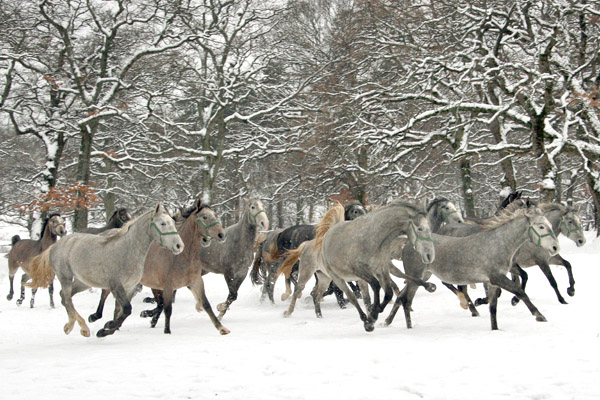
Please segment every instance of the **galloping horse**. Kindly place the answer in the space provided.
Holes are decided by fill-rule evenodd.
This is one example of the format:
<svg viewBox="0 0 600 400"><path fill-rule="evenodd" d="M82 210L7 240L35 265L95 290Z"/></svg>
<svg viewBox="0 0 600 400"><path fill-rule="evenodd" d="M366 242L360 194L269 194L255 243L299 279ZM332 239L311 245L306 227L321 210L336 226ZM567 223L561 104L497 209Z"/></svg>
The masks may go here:
<svg viewBox="0 0 600 400"><path fill-rule="evenodd" d="M230 293L225 302L218 305L219 314L218 320L222 319L232 302L236 300L238 290L248 273L248 268L252 261L254 246L260 229L268 230L269 221L262 201L255 199L246 200L242 215L237 223L225 229L227 241L213 244L211 246L200 249L196 254L197 260L191 267L203 275L209 272L223 274ZM156 309L143 313L143 317L153 315L152 322L156 323L162 310L160 305L165 301L160 298L161 293L154 293L158 304ZM200 299L196 297L198 302L196 308L201 309L205 305L200 303ZM145 277L141 282L147 286L153 287L151 282L145 283ZM162 296L168 295L166 289L162 292Z"/></svg>
<svg viewBox="0 0 600 400"><path fill-rule="evenodd" d="M40 254L57 241L58 236L64 236L67 232L64 219L58 214L53 214L44 220L41 237L39 240L23 239L22 241L18 235L13 236L12 241L12 247L10 251L6 256L8 258L10 289L6 300L12 300L14 293L13 284L14 276L20 266L24 272L21 281L21 286L20 297L17 301L17 305L21 305L25 296L25 289L24 284L30 277L30 264L33 258ZM48 286L50 301L50 306L54 309L53 291L54 291L52 281ZM35 296L37 289L32 289L32 295L29 307L33 308Z"/></svg>
<svg viewBox="0 0 600 400"><path fill-rule="evenodd" d="M106 323L104 327L97 332L97 336L101 337L112 334L119 328L132 311L130 300L142 276L146 256L153 240L176 255L184 251L184 245L175 227L175 223L161 204L157 204L155 208L118 229L111 230L109 235L98 235L82 233L74 233L65 237L42 253L32 261L32 287L45 287L51 282L55 273L62 286L61 295L63 304L67 311L69 319L63 330L67 335L72 331L75 321L79 323L81 335L90 336L90 331L84 320L75 309L72 300L72 296L91 287L109 289L117 301L121 309L117 318Z"/></svg>
<svg viewBox="0 0 600 400"><path fill-rule="evenodd" d="M326 214L317 228L317 234L314 241L306 242L303 248L311 248L307 258L313 261L306 264L301 263L306 249L300 257L299 279L288 311L284 315L288 317L293 309L295 300L300 296L305 284L315 271L319 270L323 273L319 280L320 293L325 289L331 280L345 293L350 301L356 308L367 332L373 331L378 315L392 298L394 286L389 273L394 269L390 259L399 235L407 235L409 241L417 250L425 262L432 262L435 257L435 251L426 214L410 203L395 201L356 220L346 221L342 220L342 211L340 206L335 207ZM374 293L374 301L366 315L352 291L346 284L347 281L362 281L368 282ZM424 286L430 291L435 290L435 286L404 274L397 269L392 272L396 275ZM385 293L384 299L380 302L379 292L382 287ZM285 268L282 264L280 272ZM317 293L316 299L321 295Z"/></svg>
<svg viewBox="0 0 600 400"><path fill-rule="evenodd" d="M152 244L146 259L141 283L151 288L158 304L154 310L148 310L141 313L142 317L152 317L151 326L155 326L162 311L165 311L165 321L164 334L171 334L170 323L174 291L185 286L190 288L198 303L207 313L216 329L223 335L228 334L229 330L222 325L215 315L205 293L202 275L204 265L200 259L200 253L210 246L215 246L211 239L216 238L221 244L227 239L226 234L214 212L210 207L202 204L199 198L195 204L194 208L182 214L184 220L179 230L180 235L185 245L185 251L178 255L173 255L157 246Z"/></svg>
<svg viewBox="0 0 600 400"><path fill-rule="evenodd" d="M490 284L490 313L492 330L498 329L496 315L497 297L501 288L512 292L524 302L538 321L545 321L544 317L531 302L525 292L515 283L506 277L511 267L512 259L519 248L528 240L537 246L546 249L553 255L558 253L559 245L550 224L538 208L506 210L484 224L481 231L465 237L455 237L433 234L436 251L434 263L425 264L418 253L408 245L404 248L402 258L406 274L427 280L433 273L444 282L463 285L483 282ZM397 300L386 322L389 326L401 304L404 309L407 328L413 327L410 316L412 301L419 286L409 280Z"/></svg>

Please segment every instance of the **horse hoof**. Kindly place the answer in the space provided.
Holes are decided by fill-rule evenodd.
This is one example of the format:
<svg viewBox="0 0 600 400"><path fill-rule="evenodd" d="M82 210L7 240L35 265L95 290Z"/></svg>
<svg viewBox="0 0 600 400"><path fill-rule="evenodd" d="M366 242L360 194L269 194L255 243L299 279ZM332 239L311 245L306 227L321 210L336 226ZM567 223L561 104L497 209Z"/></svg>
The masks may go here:
<svg viewBox="0 0 600 400"><path fill-rule="evenodd" d="M426 283L425 288L428 292L435 292L436 288L436 285L432 283Z"/></svg>
<svg viewBox="0 0 600 400"><path fill-rule="evenodd" d="M568 295L572 297L573 297L575 293L575 289L573 287L569 287L567 290Z"/></svg>
<svg viewBox="0 0 600 400"><path fill-rule="evenodd" d="M568 304L564 298L559 298L559 302L562 304Z"/></svg>
<svg viewBox="0 0 600 400"><path fill-rule="evenodd" d="M115 331L114 330L106 329L103 328L98 331L96 335L98 337L106 337L106 336L114 334Z"/></svg>
<svg viewBox="0 0 600 400"><path fill-rule="evenodd" d="M285 318L289 318L291 316L291 312L287 311L284 311L283 313L283 317Z"/></svg>
<svg viewBox="0 0 600 400"><path fill-rule="evenodd" d="M537 316L536 317L536 321L541 322L547 322L546 318L542 315L541 314Z"/></svg>
<svg viewBox="0 0 600 400"><path fill-rule="evenodd" d="M110 321L109 321L104 325L104 329L109 330L115 331L118 327L118 323L116 321L112 320Z"/></svg>
<svg viewBox="0 0 600 400"><path fill-rule="evenodd" d="M222 327L219 329L219 333L222 335L226 335L230 333L230 330L224 327Z"/></svg>
<svg viewBox="0 0 600 400"><path fill-rule="evenodd" d="M166 328L164 330L164 334L169 334L169 335L171 334L171 330Z"/></svg>
<svg viewBox="0 0 600 400"><path fill-rule="evenodd" d="M20 306L21 306L23 301L22 299L18 299L16 302L17 305Z"/></svg>
<svg viewBox="0 0 600 400"><path fill-rule="evenodd" d="M65 323L64 329L64 333L68 335L72 331L73 327L73 326L68 323L66 325Z"/></svg>
<svg viewBox="0 0 600 400"><path fill-rule="evenodd" d="M472 317L478 317L480 316L479 312L475 310L476 311L472 312Z"/></svg>
<svg viewBox="0 0 600 400"><path fill-rule="evenodd" d="M98 320L100 317L99 318L96 314L92 314L88 316L88 322L92 323Z"/></svg>
<svg viewBox="0 0 600 400"><path fill-rule="evenodd" d="M80 331L81 335L85 337L89 337L90 336L90 332L89 329L81 329Z"/></svg>
<svg viewBox="0 0 600 400"><path fill-rule="evenodd" d="M141 312L140 315L141 318L145 318L152 317L153 315L152 311L150 310L145 310Z"/></svg>
<svg viewBox="0 0 600 400"><path fill-rule="evenodd" d="M147 297L143 299L144 304L145 303L149 303L154 304L156 302L155 298L151 297Z"/></svg>
<svg viewBox="0 0 600 400"><path fill-rule="evenodd" d="M370 323L366 323L365 322L364 327L367 332L372 332L374 329L374 324L369 322Z"/></svg>
<svg viewBox="0 0 600 400"><path fill-rule="evenodd" d="M517 297L513 297L511 301L512 306L516 306L519 302L520 301Z"/></svg>

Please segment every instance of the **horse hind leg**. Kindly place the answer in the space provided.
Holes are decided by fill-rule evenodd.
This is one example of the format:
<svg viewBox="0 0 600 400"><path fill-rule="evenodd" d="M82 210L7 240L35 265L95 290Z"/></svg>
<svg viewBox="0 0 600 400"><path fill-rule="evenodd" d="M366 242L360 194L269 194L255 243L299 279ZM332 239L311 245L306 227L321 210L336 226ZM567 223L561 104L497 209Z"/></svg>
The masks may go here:
<svg viewBox="0 0 600 400"><path fill-rule="evenodd" d="M7 296L7 300L10 301L11 301L14 295L14 274L10 275L9 273L9 282L10 286L8 295Z"/></svg>
<svg viewBox="0 0 600 400"><path fill-rule="evenodd" d="M97 308L96 312L88 316L88 320L91 324L92 323L102 318L104 306L107 298L110 293L110 291L106 289L102 289L100 300Z"/></svg>
<svg viewBox="0 0 600 400"><path fill-rule="evenodd" d="M23 302L25 298L25 287L24 285L30 278L28 274L24 273L21 278L20 296L18 300L17 298L16 304L19 306L22 305Z"/></svg>
<svg viewBox="0 0 600 400"><path fill-rule="evenodd" d="M55 308L54 297L54 286L51 282L48 288L49 298L50 306L51 308Z"/></svg>
<svg viewBox="0 0 600 400"><path fill-rule="evenodd" d="M229 279L226 279L228 285L229 293L227 298L225 302L218 305L216 309L220 312L218 318L219 320L223 320L222 319L232 303L237 299L238 295L238 291L245 278L245 273L244 275L236 276L235 275Z"/></svg>
<svg viewBox="0 0 600 400"><path fill-rule="evenodd" d="M132 309L131 305L130 300L133 294L129 295L120 283L112 284L111 292L115 298L121 309L120 315L116 318L112 320L107 322L102 329L97 332L97 337L103 337L114 334L115 331L119 329L126 318L132 313Z"/></svg>
<svg viewBox="0 0 600 400"><path fill-rule="evenodd" d="M65 334L69 334L72 330L76 321L77 321L80 327L80 334L85 337L90 337L90 331L84 320L74 307L72 300L73 296L78 293L89 288L89 287L78 280L74 281L61 282L62 290L60 291L63 306L66 308L68 316L68 322L65 324L64 329Z"/></svg>
<svg viewBox="0 0 600 400"><path fill-rule="evenodd" d="M519 299L523 301L530 311L536 318L536 321L542 322L546 322L546 319L533 304L530 300L526 293L521 288L519 285L513 282L504 275L500 274L490 276L490 283L501 288L506 290L516 295Z"/></svg>

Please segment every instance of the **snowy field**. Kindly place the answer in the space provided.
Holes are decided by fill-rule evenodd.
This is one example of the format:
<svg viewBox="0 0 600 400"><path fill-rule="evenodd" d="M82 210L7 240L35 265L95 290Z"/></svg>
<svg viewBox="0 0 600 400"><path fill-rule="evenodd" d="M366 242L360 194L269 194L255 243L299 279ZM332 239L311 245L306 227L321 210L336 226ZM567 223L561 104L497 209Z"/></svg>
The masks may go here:
<svg viewBox="0 0 600 400"><path fill-rule="evenodd" d="M67 316L56 292L57 309L50 309L46 290L38 290L35 309L29 309L30 290L22 307L5 299L9 289L6 258L0 258L0 399L343 399L600 399L600 319L598 294L600 242L589 235L587 244L579 250L570 242L561 239L562 255L573 263L577 294L571 298L566 295L568 280L563 267L552 267L568 305L559 304L548 282L537 267L529 269L528 295L547 319L546 323L536 322L524 305L511 307L507 292L500 297L498 311L499 331L491 332L488 309L480 306L481 317L475 318L459 307L457 299L441 285L434 294L419 290L414 302L413 329L407 331L401 312L391 327L377 326L373 333L365 332L354 307L340 310L331 295L323 303L323 319L315 318L312 304L301 300L291 318L285 319L281 316L288 303L259 303L260 291L247 280L242 285L239 297L225 317L224 325L232 331L229 336L220 336L205 314L195 312L192 295L187 289L179 290L173 313L171 335L163 335L161 319L157 328L150 329L148 320L139 317L139 313L150 306L141 302L150 293L147 288L133 300L134 313L116 334L102 339L80 337L77 325L69 337L62 332ZM213 306L226 299L227 289L222 276L209 275L206 279L207 292ZM95 311L100 293L85 292L75 296L75 306L84 317ZM93 335L107 320L113 309L111 296L102 320L89 325ZM474 298L484 291L480 288L471 291ZM283 284L278 282L276 297L282 292ZM389 307L380 318L381 323L389 311ZM14 279L20 283L20 271Z"/></svg>

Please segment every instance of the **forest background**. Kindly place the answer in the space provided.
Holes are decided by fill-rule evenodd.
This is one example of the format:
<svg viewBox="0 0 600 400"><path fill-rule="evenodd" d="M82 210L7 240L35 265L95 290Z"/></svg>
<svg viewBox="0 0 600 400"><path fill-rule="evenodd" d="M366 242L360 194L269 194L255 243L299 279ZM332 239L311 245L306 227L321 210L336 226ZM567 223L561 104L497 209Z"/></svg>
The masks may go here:
<svg viewBox="0 0 600 400"><path fill-rule="evenodd" d="M226 226L236 221L242 198L255 195L266 201L273 228L314 221L330 196L380 205L393 196L421 202L444 196L458 205L465 216L486 216L494 212L503 196L516 189L537 200L565 202L579 208L585 226L598 232L600 201L600 1L585 0L392 0L114 0L0 1L0 220L26 226L35 238L43 216L55 211L71 217L74 230L104 222L117 207L126 207L134 214L160 200L173 210L199 196L214 206Z"/></svg>

